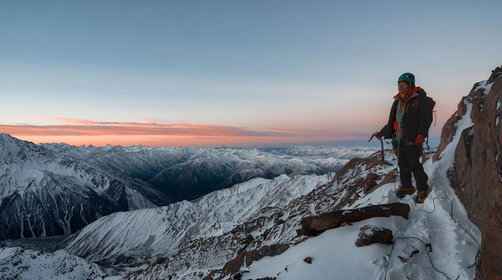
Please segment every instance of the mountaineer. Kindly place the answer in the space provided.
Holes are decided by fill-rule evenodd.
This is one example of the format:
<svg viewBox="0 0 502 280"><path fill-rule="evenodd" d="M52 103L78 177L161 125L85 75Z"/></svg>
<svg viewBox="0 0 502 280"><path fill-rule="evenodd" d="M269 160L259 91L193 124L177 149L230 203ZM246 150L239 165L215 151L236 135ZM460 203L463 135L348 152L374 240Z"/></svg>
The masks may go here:
<svg viewBox="0 0 502 280"><path fill-rule="evenodd" d="M428 131L432 122L434 102L432 98L428 97L425 91L421 88L415 85L415 76L411 73L403 73L398 80L398 92L394 97L394 99L387 124L379 131L374 133L372 137L392 139L392 146L398 158L398 162L401 184L396 193L399 198L416 193L412 183L412 174L415 178L417 191L415 201L423 204L429 192L428 177L423 168L420 158L423 152L423 145L425 140L428 135Z"/></svg>

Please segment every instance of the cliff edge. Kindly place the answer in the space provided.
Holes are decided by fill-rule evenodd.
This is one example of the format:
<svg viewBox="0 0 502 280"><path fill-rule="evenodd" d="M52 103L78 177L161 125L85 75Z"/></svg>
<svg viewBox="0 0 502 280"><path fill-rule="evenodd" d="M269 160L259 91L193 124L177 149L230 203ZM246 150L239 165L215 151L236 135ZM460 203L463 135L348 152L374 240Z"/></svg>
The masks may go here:
<svg viewBox="0 0 502 280"><path fill-rule="evenodd" d="M436 161L440 158L443 150L451 140L457 129L459 120L466 114L470 114L472 125L462 131L459 142L456 148L453 167L448 172L451 185L462 202L470 218L479 228L482 234L482 243L479 255L477 279L497 279L502 276L502 234L502 174L502 124L501 120L502 114L502 66L493 70L489 79L475 84L469 94L462 99L457 110L446 123L442 131L440 147L435 156Z"/></svg>

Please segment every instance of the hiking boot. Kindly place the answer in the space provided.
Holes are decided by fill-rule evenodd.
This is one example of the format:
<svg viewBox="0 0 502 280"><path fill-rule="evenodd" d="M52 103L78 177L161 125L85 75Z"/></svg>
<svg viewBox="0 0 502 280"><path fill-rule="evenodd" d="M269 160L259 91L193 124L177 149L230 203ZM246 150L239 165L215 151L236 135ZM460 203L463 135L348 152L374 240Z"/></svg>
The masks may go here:
<svg viewBox="0 0 502 280"><path fill-rule="evenodd" d="M423 204L426 199L428 195L428 191L425 191L421 190L423 191L419 191L418 190L417 195L415 199L415 202L418 204Z"/></svg>
<svg viewBox="0 0 502 280"><path fill-rule="evenodd" d="M400 186L396 192L396 196L399 198L402 198L406 196L406 195L410 195L415 193L415 188L412 186Z"/></svg>

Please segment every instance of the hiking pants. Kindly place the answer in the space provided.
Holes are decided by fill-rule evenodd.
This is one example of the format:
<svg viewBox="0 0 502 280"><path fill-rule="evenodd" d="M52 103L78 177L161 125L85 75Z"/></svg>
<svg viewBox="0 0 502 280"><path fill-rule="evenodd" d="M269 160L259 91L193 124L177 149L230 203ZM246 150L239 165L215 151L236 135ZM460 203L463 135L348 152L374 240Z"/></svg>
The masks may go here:
<svg viewBox="0 0 502 280"><path fill-rule="evenodd" d="M420 158L422 151L418 146L414 145L400 145L398 149L398 162L400 173L400 178L402 186L408 187L413 186L412 181L412 173L415 178L416 183L418 191L428 191L428 177L420 161Z"/></svg>

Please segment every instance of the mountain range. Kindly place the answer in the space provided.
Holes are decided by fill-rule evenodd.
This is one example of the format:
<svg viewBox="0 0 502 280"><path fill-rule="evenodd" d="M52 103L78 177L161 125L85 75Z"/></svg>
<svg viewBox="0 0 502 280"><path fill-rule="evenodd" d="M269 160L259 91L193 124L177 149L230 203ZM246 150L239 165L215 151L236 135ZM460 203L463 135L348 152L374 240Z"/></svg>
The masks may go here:
<svg viewBox="0 0 502 280"><path fill-rule="evenodd" d="M300 149L292 147L287 150L272 150L218 148L160 148L138 147L76 147L63 144L36 144L18 139L6 134L0 134L0 173L0 239L10 239L36 237L45 237L70 234L99 218L115 212L160 206L183 200L193 200L205 194L255 178L273 178L280 175L321 174L332 172L341 166L348 159L345 149L326 149L312 153L312 147ZM359 154L369 153L371 149L360 149Z"/></svg>

